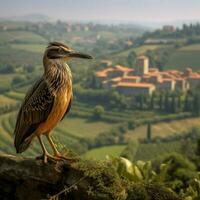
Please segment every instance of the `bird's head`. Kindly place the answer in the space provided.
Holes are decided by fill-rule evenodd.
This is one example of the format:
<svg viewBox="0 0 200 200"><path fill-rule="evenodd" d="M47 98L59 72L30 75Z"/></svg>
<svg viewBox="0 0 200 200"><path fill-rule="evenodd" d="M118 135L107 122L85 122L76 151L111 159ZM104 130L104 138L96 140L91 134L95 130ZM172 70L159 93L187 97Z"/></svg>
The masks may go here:
<svg viewBox="0 0 200 200"><path fill-rule="evenodd" d="M62 43L58 42L51 42L47 48L46 47L45 56L48 59L58 59L64 61L62 62L67 62L69 60L73 58L79 58L88 59L92 59L92 56L83 53L77 52L75 51L66 45Z"/></svg>

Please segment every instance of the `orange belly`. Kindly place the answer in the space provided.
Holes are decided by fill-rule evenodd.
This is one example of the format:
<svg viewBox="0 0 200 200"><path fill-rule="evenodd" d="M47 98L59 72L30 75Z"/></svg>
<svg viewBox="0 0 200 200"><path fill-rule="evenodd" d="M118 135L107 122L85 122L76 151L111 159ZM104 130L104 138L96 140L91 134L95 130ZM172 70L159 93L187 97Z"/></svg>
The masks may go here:
<svg viewBox="0 0 200 200"><path fill-rule="evenodd" d="M55 98L54 103L52 110L47 119L45 122L41 123L36 131L36 134L40 135L43 134L47 134L52 130L63 117L66 111L70 101L72 94L72 90L68 88L69 89L59 91Z"/></svg>

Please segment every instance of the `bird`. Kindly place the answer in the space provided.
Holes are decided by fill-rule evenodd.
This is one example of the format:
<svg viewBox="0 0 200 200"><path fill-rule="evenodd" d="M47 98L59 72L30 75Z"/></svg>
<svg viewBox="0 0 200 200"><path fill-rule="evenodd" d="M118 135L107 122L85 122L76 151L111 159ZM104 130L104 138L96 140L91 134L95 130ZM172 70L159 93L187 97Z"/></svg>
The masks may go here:
<svg viewBox="0 0 200 200"><path fill-rule="evenodd" d="M43 154L40 156L46 164L50 160L58 160L63 157L57 148L52 138L52 131L56 126L65 116L69 112L73 100L72 81L72 74L70 68L67 63L70 59L75 58L92 59L93 57L87 54L77 52L65 44L58 42L50 42L46 48L43 57L43 64L44 72L43 74L28 91L22 103L18 113L14 131L14 145L17 153L21 153L27 150L34 138L38 138L39 143L42 149ZM48 152L42 140L42 136L46 136L47 139L53 151L53 155Z"/></svg>

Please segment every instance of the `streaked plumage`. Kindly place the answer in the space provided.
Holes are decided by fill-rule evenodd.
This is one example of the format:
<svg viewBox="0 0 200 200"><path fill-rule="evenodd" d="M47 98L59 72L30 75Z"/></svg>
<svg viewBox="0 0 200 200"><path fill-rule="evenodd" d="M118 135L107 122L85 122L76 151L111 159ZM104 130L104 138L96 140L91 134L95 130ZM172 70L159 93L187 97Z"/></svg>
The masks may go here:
<svg viewBox="0 0 200 200"><path fill-rule="evenodd" d="M69 110L71 106L73 96L72 91L72 78L71 71L69 67L65 62L73 57L78 57L91 59L91 56L75 52L67 46L61 43L53 42L47 48L44 54L43 60L44 70L44 74L34 85L27 93L19 111L14 132L15 136L15 140L14 142L17 153L20 153L26 150L30 145L33 138L37 136L43 149L45 163L47 161L47 157L54 157L49 155L44 146L40 137L42 135L46 135L54 151L55 157L60 156L49 134L50 132L65 115Z"/></svg>

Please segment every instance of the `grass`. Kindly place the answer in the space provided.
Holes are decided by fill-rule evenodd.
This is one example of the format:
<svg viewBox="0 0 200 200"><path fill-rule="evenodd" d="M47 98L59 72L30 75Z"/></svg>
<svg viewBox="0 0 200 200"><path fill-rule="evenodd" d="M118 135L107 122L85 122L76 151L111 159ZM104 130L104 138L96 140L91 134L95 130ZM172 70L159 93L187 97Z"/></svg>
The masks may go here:
<svg viewBox="0 0 200 200"><path fill-rule="evenodd" d="M163 155L174 152L179 152L181 147L181 143L176 141L174 142L158 143L143 144L139 144L138 149L136 153L134 161L135 160L151 160ZM93 149L87 152L84 156L84 157L89 158L100 160L105 160L107 155L115 157L119 157L121 153L126 146L127 145L113 145L111 146L107 146Z"/></svg>
<svg viewBox="0 0 200 200"><path fill-rule="evenodd" d="M32 32L26 31L0 31L1 44L3 42L14 42L14 41L26 43L46 43L46 39L43 38L43 37Z"/></svg>
<svg viewBox="0 0 200 200"><path fill-rule="evenodd" d="M64 131L75 136L82 138L94 138L101 133L109 130L115 126L115 124L108 123L99 121L91 121L87 119L79 118L66 118L59 124L59 128Z"/></svg>
<svg viewBox="0 0 200 200"><path fill-rule="evenodd" d="M11 46L13 49L22 50L33 52L40 53L44 52L45 46L40 44L12 44Z"/></svg>
<svg viewBox="0 0 200 200"><path fill-rule="evenodd" d="M130 52L134 51L137 55L143 54L147 51L150 50L154 50L162 48L169 47L169 45L143 45L135 48L131 48L127 50L114 54L113 57L126 57L128 56Z"/></svg>
<svg viewBox="0 0 200 200"><path fill-rule="evenodd" d="M5 93L6 96L14 99L17 100L21 101L24 97L26 95L23 93L21 93L13 91L8 91L10 92Z"/></svg>
<svg viewBox="0 0 200 200"><path fill-rule="evenodd" d="M180 51L200 51L200 44L191 44L193 45L188 45L183 47L178 50Z"/></svg>
<svg viewBox="0 0 200 200"><path fill-rule="evenodd" d="M91 158L95 159L100 160L106 159L106 155L115 156L113 157L118 157L125 147L125 145L113 145L111 146L102 147L94 149L93 149L87 152L84 156L87 158Z"/></svg>
<svg viewBox="0 0 200 200"><path fill-rule="evenodd" d="M8 64L15 66L19 66L30 65L34 65L34 66L42 63L42 53L36 52L32 52L20 49L16 49L9 47L11 46L6 46L6 47L2 45L2 47L0 44L0 57L1 65Z"/></svg>
<svg viewBox="0 0 200 200"><path fill-rule="evenodd" d="M0 88L5 89L9 89L11 85L12 80L15 75L16 74L0 74Z"/></svg>
<svg viewBox="0 0 200 200"><path fill-rule="evenodd" d="M137 151L135 156L135 160L151 160L169 153L175 152L179 152L181 148L181 142L177 141L173 141L175 142L158 143L146 144L140 144Z"/></svg>
<svg viewBox="0 0 200 200"><path fill-rule="evenodd" d="M171 69L176 69L183 70L188 67L190 67L197 71L199 71L200 61L200 56L199 58L200 52L200 50L190 50L192 51L186 50L178 50L180 51L175 51L169 58L169 59L166 65L166 68ZM192 47L185 47L186 49Z"/></svg>
<svg viewBox="0 0 200 200"><path fill-rule="evenodd" d="M190 119L177 120L170 122L163 122L152 125L152 136L155 137L157 136L162 137L167 137L171 135L177 134L181 134L188 131L189 130L193 127L198 126L200 125L200 118L192 118ZM135 139L140 138L146 138L147 127L146 125L138 127L134 130L130 130L126 133L127 137L127 138L131 138Z"/></svg>
<svg viewBox="0 0 200 200"><path fill-rule="evenodd" d="M0 95L0 106L3 106L16 104L16 101L14 99L7 97L3 95Z"/></svg>

